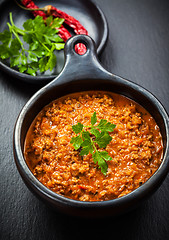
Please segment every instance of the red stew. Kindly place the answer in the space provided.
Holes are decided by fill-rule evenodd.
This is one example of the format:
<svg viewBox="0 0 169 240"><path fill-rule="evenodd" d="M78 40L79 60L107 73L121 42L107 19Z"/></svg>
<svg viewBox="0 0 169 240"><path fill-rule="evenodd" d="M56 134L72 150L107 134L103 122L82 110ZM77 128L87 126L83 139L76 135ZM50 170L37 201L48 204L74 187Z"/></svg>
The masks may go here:
<svg viewBox="0 0 169 240"><path fill-rule="evenodd" d="M99 92L94 91L75 94L71 94L56 100L44 108L38 115L33 122L27 134L25 144L25 148L24 152L26 161L30 169L37 179L48 188L57 193L69 198L84 201L103 201L118 198L129 193L143 184L155 173L162 161L163 149L162 139L159 128L151 115L142 107L133 101L123 96L107 92ZM84 156L80 156L78 151L76 151L70 141L74 134L71 126L80 122L84 125L90 125L91 116L96 111L98 122L103 118L117 126L111 134L112 140L106 148L106 150L113 159L107 162L109 166L106 177L93 161L90 153Z"/></svg>

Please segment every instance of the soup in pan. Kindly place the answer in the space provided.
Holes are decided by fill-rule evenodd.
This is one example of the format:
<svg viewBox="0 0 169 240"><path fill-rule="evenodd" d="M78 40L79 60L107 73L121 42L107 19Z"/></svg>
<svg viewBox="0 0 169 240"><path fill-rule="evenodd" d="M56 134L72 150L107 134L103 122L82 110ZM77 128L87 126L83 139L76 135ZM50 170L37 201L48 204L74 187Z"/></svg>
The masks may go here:
<svg viewBox="0 0 169 240"><path fill-rule="evenodd" d="M135 102L121 95L109 92L97 91L91 91L67 95L54 101L42 109L33 122L28 131L25 142L24 151L25 161L36 178L49 189L61 195L75 200L86 201L103 201L110 200L121 197L133 191L146 182L155 172L161 164L163 153L163 146L162 139L159 128L153 118L145 109ZM71 126L83 126L83 132L88 132L89 126L98 126L100 122L105 123L110 126L114 126L114 130L105 132L103 127L92 131L87 136L87 140L83 139L85 135L76 130ZM73 139L81 135L81 139L78 147L73 144ZM103 157L100 161L96 156L98 152ZM97 133L101 138L101 145L97 140ZM104 145L107 136L109 140ZM104 166L106 166L106 173L104 167Z"/></svg>

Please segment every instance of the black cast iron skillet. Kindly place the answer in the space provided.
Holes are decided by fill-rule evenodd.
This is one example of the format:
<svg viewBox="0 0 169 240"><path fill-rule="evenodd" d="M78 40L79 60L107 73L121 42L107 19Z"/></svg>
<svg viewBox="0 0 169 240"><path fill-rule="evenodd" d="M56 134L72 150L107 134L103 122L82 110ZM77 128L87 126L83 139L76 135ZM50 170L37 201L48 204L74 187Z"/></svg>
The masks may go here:
<svg viewBox="0 0 169 240"><path fill-rule="evenodd" d="M17 119L14 131L14 154L17 167L24 181L31 191L46 203L54 208L66 213L78 216L105 216L109 215L113 216L124 213L136 206L153 193L160 185L168 173L169 167L169 119L165 110L159 101L149 92L140 86L134 83L106 71L101 65L98 60L94 43L90 37L81 35L82 36L76 36L68 40L65 49L65 64L61 74L50 83L37 92L26 104L23 108ZM151 178L144 184L137 189L127 195L117 199L113 200L98 202L85 202L68 199L51 191L38 181L29 169L24 159L23 153L25 136L30 125L35 117L43 107L52 101L60 97L70 93L79 92L90 90L102 90L109 91L121 94L130 98L137 102L147 109L155 119L161 131L164 145L164 155L163 160L159 168ZM87 48L87 52L81 56L74 51L74 45L80 42L85 44Z"/></svg>

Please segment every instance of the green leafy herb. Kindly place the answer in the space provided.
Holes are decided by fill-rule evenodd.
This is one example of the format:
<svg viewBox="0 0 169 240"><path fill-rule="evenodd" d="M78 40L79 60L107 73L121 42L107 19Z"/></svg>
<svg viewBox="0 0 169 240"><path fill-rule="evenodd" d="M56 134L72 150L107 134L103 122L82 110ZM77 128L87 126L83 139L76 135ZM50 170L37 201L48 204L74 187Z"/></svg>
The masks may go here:
<svg viewBox="0 0 169 240"><path fill-rule="evenodd" d="M44 72L48 70L52 71L56 64L56 59L55 50L60 50L64 48L64 43L62 39L58 35L58 29L63 23L64 19L58 18L54 18L51 16L46 19L46 24L41 16L38 16L34 19L28 19L23 25L23 29L18 28L14 23L12 17L12 13L10 13L10 23L7 23L9 30L5 30L0 33L0 43L1 41L0 50L0 59L10 59L10 67L17 67L20 72L25 72L31 75L35 76L37 73L37 71Z"/></svg>
<svg viewBox="0 0 169 240"><path fill-rule="evenodd" d="M80 154L81 156L90 154L91 152L94 163L98 163L99 168L101 168L101 172L105 175L106 175L108 167L107 162L105 161L109 161L112 160L107 151L104 150L100 151L97 149L97 147L105 149L112 139L112 138L109 134L109 132L112 132L116 126L116 125L111 123L106 120L102 119L99 123L100 124L95 125L97 122L96 112L94 112L91 118L91 126L85 126L81 123L77 123L77 124L72 126L73 131L74 131L77 136L73 137L72 136L71 142L76 150L80 149Z"/></svg>

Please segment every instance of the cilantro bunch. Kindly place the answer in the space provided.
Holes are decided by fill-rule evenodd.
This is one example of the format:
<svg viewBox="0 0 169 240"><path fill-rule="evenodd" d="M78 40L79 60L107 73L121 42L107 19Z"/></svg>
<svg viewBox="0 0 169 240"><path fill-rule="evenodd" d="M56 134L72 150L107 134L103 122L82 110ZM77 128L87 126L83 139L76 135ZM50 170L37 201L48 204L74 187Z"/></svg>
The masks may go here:
<svg viewBox="0 0 169 240"><path fill-rule="evenodd" d="M91 126L85 126L81 123L77 123L77 124L72 126L73 131L74 131L77 136L76 137L72 137L71 142L76 150L80 149L80 156L87 155L90 153L92 154L92 157L95 164L98 163L99 168L101 168L101 172L105 175L106 175L108 167L106 160L107 161L113 160L111 156L109 156L108 152L103 150L101 151L97 150L97 146L104 149L109 144L112 139L112 138L109 134L109 132L112 132L116 126L116 125L111 123L104 119L101 119L98 125L95 125L97 122L96 112L94 112L91 118ZM84 129L86 128L87 130Z"/></svg>
<svg viewBox="0 0 169 240"><path fill-rule="evenodd" d="M60 50L64 48L64 43L62 39L58 35L58 29L63 24L64 19L58 18L54 18L51 16L46 19L45 22L41 16L38 16L34 19L28 19L23 25L23 29L18 28L14 23L12 17L12 13L10 13L10 23L7 23L9 30L4 30L0 35L0 42L2 43L0 46L0 59L9 59L10 63L10 67L17 67L20 72L25 72L36 77L37 71L44 72L48 70L52 71L56 64L56 56L54 52L56 50Z"/></svg>

